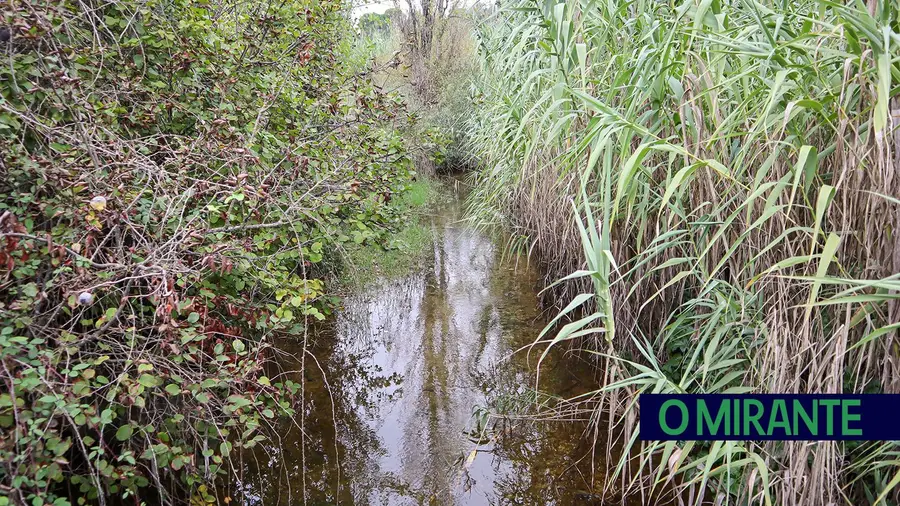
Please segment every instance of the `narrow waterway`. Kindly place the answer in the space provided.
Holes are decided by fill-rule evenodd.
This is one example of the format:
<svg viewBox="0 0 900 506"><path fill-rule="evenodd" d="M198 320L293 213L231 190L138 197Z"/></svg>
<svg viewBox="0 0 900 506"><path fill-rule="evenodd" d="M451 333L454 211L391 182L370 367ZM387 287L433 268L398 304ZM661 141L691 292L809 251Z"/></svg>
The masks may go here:
<svg viewBox="0 0 900 506"><path fill-rule="evenodd" d="M545 324L538 302L538 276L524 257L504 257L502 248L488 236L472 229L463 222L461 197L456 194L435 208L430 218L434 253L400 279L380 279L362 291L344 298L342 310L330 321L314 329L308 340L304 415L280 428L281 447L259 447L243 461L239 486L246 504L273 505L327 504L384 505L431 504L591 504L591 491L602 487L591 470L603 467L580 436L584 426L564 423L537 423L526 420L485 421L486 412L526 413L533 409L537 353L512 352L533 341ZM570 396L587 388L589 375L552 355L543 364L540 389L550 395ZM279 342L284 370L300 370L303 343L294 340Z"/></svg>

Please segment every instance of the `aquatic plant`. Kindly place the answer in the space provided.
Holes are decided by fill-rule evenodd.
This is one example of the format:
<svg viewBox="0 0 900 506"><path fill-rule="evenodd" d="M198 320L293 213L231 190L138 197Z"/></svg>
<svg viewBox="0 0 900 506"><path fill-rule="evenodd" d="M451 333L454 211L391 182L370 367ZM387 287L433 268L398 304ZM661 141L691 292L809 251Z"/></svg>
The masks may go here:
<svg viewBox="0 0 900 506"><path fill-rule="evenodd" d="M673 493L689 503L705 497L730 503L824 504L898 501L898 449L894 443L775 442L658 443L639 440L637 397L641 392L897 392L900 248L900 182L897 171L898 8L896 2L762 1L611 2L514 0L480 27L480 61L470 140L482 163L469 205L480 223L506 222L559 282L554 287L561 308L555 325L540 337L542 347L574 343L596 357L604 375L595 393L573 400L593 406L595 424L608 424L609 443L628 450L609 471L625 492L655 499Z"/></svg>

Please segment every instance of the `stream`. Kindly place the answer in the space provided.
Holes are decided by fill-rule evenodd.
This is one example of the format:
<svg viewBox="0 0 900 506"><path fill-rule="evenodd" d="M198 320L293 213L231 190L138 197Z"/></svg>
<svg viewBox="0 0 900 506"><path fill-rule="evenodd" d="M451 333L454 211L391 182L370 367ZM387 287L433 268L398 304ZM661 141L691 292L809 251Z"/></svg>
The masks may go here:
<svg viewBox="0 0 900 506"><path fill-rule="evenodd" d="M337 314L311 331L307 359L301 365L302 343L295 339L275 343L284 354L281 365L286 370L305 370L306 388L303 414L279 427L280 445L260 446L242 457L238 487L244 504L261 505L341 504L376 505L599 504L589 491L603 488L593 470L604 467L582 436L584 424L523 420L519 417L486 423L487 410L516 414L534 410L535 365L541 352L514 351L534 341L546 323L538 302L539 275L524 256L504 256L502 243L464 224L462 196L454 195L433 208L428 218L433 236L433 255L398 279L379 279L360 292L347 296ZM590 388L591 371L553 353L542 364L539 389L548 394L569 397Z"/></svg>

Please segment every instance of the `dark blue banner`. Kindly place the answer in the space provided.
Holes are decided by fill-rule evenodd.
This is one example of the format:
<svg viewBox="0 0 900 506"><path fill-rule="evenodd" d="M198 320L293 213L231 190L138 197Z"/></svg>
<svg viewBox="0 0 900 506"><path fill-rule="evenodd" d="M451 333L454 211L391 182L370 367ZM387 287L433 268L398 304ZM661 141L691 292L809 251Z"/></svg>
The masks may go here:
<svg viewBox="0 0 900 506"><path fill-rule="evenodd" d="M737 395L717 394L641 394L639 398L640 412L640 438L646 441L691 440L900 440L900 395L878 394L746 394Z"/></svg>

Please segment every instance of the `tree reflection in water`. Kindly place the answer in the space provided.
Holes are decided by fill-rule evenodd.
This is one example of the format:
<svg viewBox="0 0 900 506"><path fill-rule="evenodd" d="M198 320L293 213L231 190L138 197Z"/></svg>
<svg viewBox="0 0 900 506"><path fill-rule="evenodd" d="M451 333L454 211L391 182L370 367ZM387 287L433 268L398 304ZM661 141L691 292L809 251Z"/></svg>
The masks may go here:
<svg viewBox="0 0 900 506"><path fill-rule="evenodd" d="M365 290L346 298L337 318L310 331L310 351L325 372L325 378L310 359L305 362L304 439L298 423L284 422L278 430L282 445L260 447L243 455L240 483L244 502L269 505L304 505L303 490L305 482L306 504L571 504L592 501L591 489L601 486L592 469L603 469L579 437L585 426L560 423L507 422L482 426L472 410L479 407L518 414L533 409L535 356L512 352L535 339L544 324L538 304L536 275L523 258L501 259L501 253L488 236L464 227L458 200L445 204L432 218L434 258L402 279L380 280ZM541 390L569 396L586 388L590 375L552 355L543 363ZM288 357L282 359L283 370L299 370L303 344L295 339L275 343Z"/></svg>

